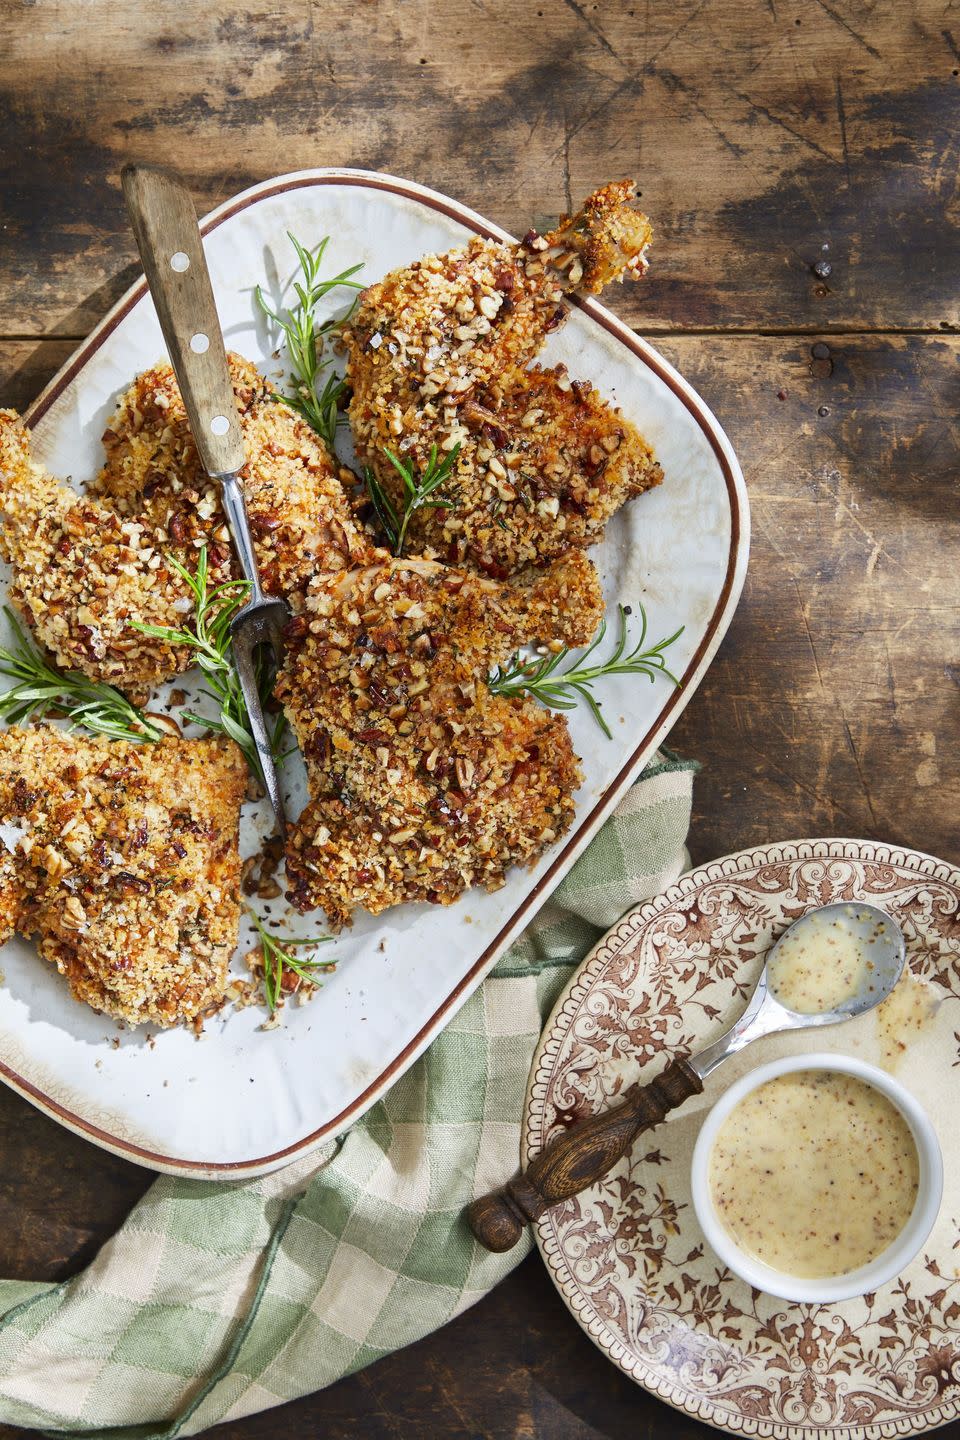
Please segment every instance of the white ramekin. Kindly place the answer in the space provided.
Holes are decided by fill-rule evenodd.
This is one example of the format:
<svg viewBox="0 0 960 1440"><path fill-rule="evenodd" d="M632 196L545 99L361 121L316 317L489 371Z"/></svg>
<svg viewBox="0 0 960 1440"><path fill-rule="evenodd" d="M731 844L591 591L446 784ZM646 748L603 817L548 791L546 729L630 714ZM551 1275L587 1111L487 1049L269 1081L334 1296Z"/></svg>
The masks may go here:
<svg viewBox="0 0 960 1440"><path fill-rule="evenodd" d="M728 1268L758 1290L795 1302L830 1303L872 1292L898 1275L920 1251L937 1217L942 1195L943 1169L940 1146L932 1124L914 1097L886 1072L854 1058L836 1053L797 1054L756 1068L731 1085L711 1109L699 1133L692 1159L692 1197L697 1217L708 1243ZM852 1074L885 1095L906 1119L917 1147L919 1166L918 1190L914 1208L903 1230L885 1250L873 1260L851 1272L827 1278L798 1278L771 1268L745 1253L724 1227L715 1210L708 1181L710 1155L719 1130L735 1106L749 1093L778 1076L807 1069Z"/></svg>

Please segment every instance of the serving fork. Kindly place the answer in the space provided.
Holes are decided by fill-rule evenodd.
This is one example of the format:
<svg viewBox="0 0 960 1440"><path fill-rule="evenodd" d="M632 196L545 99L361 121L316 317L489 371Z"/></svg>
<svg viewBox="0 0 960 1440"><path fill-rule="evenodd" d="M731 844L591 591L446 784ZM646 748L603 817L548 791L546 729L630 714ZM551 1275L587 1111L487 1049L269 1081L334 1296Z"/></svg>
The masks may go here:
<svg viewBox="0 0 960 1440"><path fill-rule="evenodd" d="M284 600L263 593L239 472L247 460L222 334L194 207L188 190L171 173L150 166L126 165L121 176L124 197L146 277L201 462L210 477L219 480L224 513L238 563L250 587L248 600L230 625L233 655L265 784L282 835L285 827L285 809L257 684L256 653L261 644L270 646L277 664L282 656L282 633L290 612Z"/></svg>

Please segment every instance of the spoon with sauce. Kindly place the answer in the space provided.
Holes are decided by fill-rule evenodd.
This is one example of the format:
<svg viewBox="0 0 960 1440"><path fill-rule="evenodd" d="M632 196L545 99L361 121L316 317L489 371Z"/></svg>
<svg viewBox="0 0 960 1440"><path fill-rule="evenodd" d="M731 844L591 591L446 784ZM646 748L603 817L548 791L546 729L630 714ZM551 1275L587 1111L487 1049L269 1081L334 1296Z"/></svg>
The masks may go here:
<svg viewBox="0 0 960 1440"><path fill-rule="evenodd" d="M758 982L741 1017L719 1039L689 1059L675 1058L658 1078L643 1086L632 1086L621 1104L570 1127L552 1140L523 1173L508 1182L503 1189L478 1198L467 1209L467 1219L475 1236L486 1248L500 1253L515 1246L528 1222L537 1220L547 1209L596 1183L627 1151L640 1133L658 1124L669 1111L703 1089L703 1080L728 1057L768 1034L839 1024L873 1009L892 993L905 966L905 942L898 924L880 908L860 902L841 902L812 910L791 925L772 946Z"/></svg>

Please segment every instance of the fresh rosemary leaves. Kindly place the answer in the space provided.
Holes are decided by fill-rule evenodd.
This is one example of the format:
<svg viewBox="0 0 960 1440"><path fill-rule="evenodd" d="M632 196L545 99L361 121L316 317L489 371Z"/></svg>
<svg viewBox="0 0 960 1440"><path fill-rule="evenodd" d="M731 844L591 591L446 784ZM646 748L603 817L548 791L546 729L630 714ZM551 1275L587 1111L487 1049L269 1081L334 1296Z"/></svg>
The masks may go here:
<svg viewBox="0 0 960 1440"><path fill-rule="evenodd" d="M0 696L0 720L14 725L49 716L67 719L75 726L116 739L149 742L159 740L163 732L111 685L90 679L79 671L60 671L37 649L10 609L4 608L16 637L13 650L0 646L0 673L17 682Z"/></svg>
<svg viewBox="0 0 960 1440"><path fill-rule="evenodd" d="M280 938L273 934L255 912L248 908L247 912L257 933L263 962L263 984L265 999L272 1016L275 1012L283 990L283 977L286 970L302 979L313 981L318 973L331 973L335 967L334 963L301 958L293 951L308 946L316 946L329 941L334 937L326 936L311 938Z"/></svg>
<svg viewBox="0 0 960 1440"><path fill-rule="evenodd" d="M420 476L410 463L406 463L386 447L383 452L403 481L403 507L400 513L385 489L369 467L364 470L365 483L376 515L394 556L398 558L402 555L410 519L420 508L452 508L456 506L456 497L442 492L442 488L450 478L460 450L459 442L440 459L436 444L432 446L426 470Z"/></svg>
<svg viewBox="0 0 960 1440"><path fill-rule="evenodd" d="M197 572L193 575L171 556L167 560L189 587L194 604L192 627L182 629L131 622L134 629L178 647L186 646L194 652L196 663L207 681L208 689L204 692L218 707L218 716L214 717L183 711L183 719L209 731L226 735L233 739L243 752L251 771L263 781L261 769L245 703L233 659L230 624L247 599L250 583L240 579L209 588L207 549L204 545L198 552ZM256 657L258 687L264 706L271 696L274 676L261 648ZM278 763L283 759L280 748L285 721L281 713L270 737L272 753Z"/></svg>
<svg viewBox="0 0 960 1440"><path fill-rule="evenodd" d="M496 668L488 682L491 693L508 696L527 693L549 708L572 710L581 700L585 702L608 738L612 735L592 690L595 681L611 674L645 674L653 681L661 673L676 685L680 683L667 667L663 652L683 634L683 627L645 650L648 618L640 605L641 634L634 648L626 655L627 621L623 605L618 608L620 635L613 652L607 660L591 665L587 663L605 637L607 624L604 618L589 648L565 670L558 669L572 654L567 647L541 658L523 658L518 652L507 665Z"/></svg>
<svg viewBox="0 0 960 1440"><path fill-rule="evenodd" d="M261 286L256 287L256 298L261 311L279 328L285 339L295 387L293 393L280 397L307 420L332 452L339 418L339 404L345 388L343 379L332 369L333 359L325 351L327 340L352 312L355 299L345 316L318 321L317 310L321 301L338 286L359 290L364 288L351 278L362 268L362 263L349 267L330 279L320 279L320 268L330 237L324 237L312 252L303 246L289 231L288 236L297 254L301 278L292 282L298 303L282 315L277 314L266 301Z"/></svg>

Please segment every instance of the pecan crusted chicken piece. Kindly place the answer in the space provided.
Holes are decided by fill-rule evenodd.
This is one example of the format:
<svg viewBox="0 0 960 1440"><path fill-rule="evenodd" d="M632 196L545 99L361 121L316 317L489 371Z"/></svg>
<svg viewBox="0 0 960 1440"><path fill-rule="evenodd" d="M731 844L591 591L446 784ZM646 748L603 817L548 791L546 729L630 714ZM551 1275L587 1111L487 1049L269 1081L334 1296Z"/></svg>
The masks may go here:
<svg viewBox="0 0 960 1440"><path fill-rule="evenodd" d="M311 799L286 841L289 897L299 910L322 907L333 925L343 925L357 906L375 913L406 900L452 903L469 885L500 886L510 865L531 863L568 828L573 815L573 793L582 779L564 718L527 699L492 696L486 682L490 668L529 639L581 644L592 635L603 609L596 572L583 554L575 551L543 570L522 575L508 586L430 561L393 559L337 575L317 575L291 624L289 649L277 688L305 756Z"/></svg>
<svg viewBox="0 0 960 1440"><path fill-rule="evenodd" d="M137 700L144 700L152 687L193 663L190 651L142 636L130 627L131 620L177 626L192 608L184 583L166 561L164 540L152 528L132 519L124 520L105 504L80 495L30 460L28 432L12 411L0 411L0 554L13 568L9 599L22 612L40 642L64 668L77 670L120 687Z"/></svg>
<svg viewBox="0 0 960 1440"><path fill-rule="evenodd" d="M543 238L531 232L518 245L476 238L462 248L420 260L364 291L345 336L348 354L347 377L353 391L349 414L359 456L395 501L399 498L400 479L384 453L389 448L423 471L434 443L443 451L461 446L447 489L458 503L448 509L420 509L410 526L411 548L500 577L599 539L606 521L626 500L658 483L662 476L653 454L635 427L586 383L572 382L564 369L529 369L548 334L563 323L570 294L597 293L610 279L644 273L651 230L647 218L629 207L634 187L626 181L599 189L576 215Z"/></svg>
<svg viewBox="0 0 960 1440"><path fill-rule="evenodd" d="M234 563L215 483L202 473L171 368L163 364L139 377L121 401L105 435L107 466L84 496L30 461L28 431L11 411L0 411L0 554L14 567L10 597L60 664L114 684L136 699L193 663L191 651L146 637L131 629L131 621L180 626L193 609L186 585L167 560L168 554L193 571L199 546L207 543L212 586L235 577ZM366 557L370 546L353 521L335 464L308 427L288 406L270 398L269 388L252 365L231 356L231 367L249 459L243 477L261 571L268 588L287 594L304 585L315 566L329 570Z"/></svg>
<svg viewBox="0 0 960 1440"><path fill-rule="evenodd" d="M277 396L253 363L231 353L228 360L248 460L241 474L262 581L267 592L286 596L304 587L315 569L332 570L365 560L370 547L353 520L343 483L355 484L355 477L335 461L307 423ZM102 437L107 462L90 489L124 517L131 516L167 532L173 544L187 548L207 539L212 564L224 570L232 564L230 542L221 511L218 483L208 477L199 459L176 380L170 364L162 363L141 374L122 397Z"/></svg>
<svg viewBox="0 0 960 1440"><path fill-rule="evenodd" d="M0 732L0 815L6 831L0 864L0 938L36 935L41 956L56 965L78 1000L131 1025L149 1023L164 1027L196 1019L222 1001L230 956L237 944L240 906L239 812L248 779L244 759L232 741L164 739L152 746L76 736L47 725Z"/></svg>

